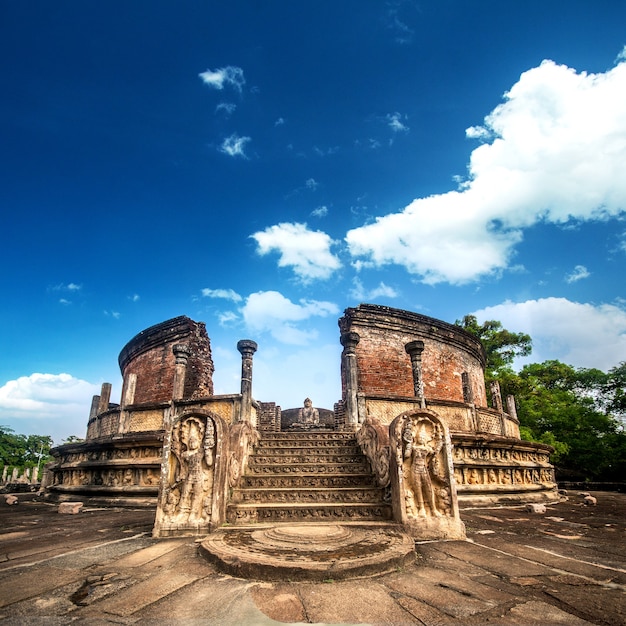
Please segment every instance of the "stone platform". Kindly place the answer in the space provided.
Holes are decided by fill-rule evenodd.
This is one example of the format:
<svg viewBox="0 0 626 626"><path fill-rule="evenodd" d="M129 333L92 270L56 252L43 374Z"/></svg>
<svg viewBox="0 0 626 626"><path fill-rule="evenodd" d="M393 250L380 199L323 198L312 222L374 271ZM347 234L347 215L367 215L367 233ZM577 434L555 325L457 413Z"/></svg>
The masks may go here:
<svg viewBox="0 0 626 626"><path fill-rule="evenodd" d="M363 524L342 523L338 524L318 524L272 525L223 528L207 537L200 545L201 554L228 574L244 578L273 581L289 580L310 581L340 580L385 574L407 566L415 560L414 540L396 525L375 523Z"/></svg>
<svg viewBox="0 0 626 626"><path fill-rule="evenodd" d="M198 543L191 538L157 540L151 537L155 511L84 507L78 515L59 515L57 506L42 503L32 494L17 494L20 503L9 507L0 499L0 623L49 626L70 624L151 626L158 624L225 626L277 626L288 624L376 624L380 626L586 626L623 626L626 622L626 494L593 492L598 506L586 506L576 491L568 501L549 504L544 515L533 514L521 506L462 510L468 540L422 542L416 545L416 561L386 575L348 580L294 581L290 576L280 581L256 581L227 575L198 553Z"/></svg>

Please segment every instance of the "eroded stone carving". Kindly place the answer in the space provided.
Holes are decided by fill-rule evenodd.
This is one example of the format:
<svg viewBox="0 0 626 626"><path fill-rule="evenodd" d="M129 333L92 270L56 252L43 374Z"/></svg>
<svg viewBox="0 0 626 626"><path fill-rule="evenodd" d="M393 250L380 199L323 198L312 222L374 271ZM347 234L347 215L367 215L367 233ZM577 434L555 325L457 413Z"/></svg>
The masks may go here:
<svg viewBox="0 0 626 626"><path fill-rule="evenodd" d="M304 407L299 410L298 419L298 423L302 425L319 425L319 410L313 407L311 399L307 397L304 401Z"/></svg>
<svg viewBox="0 0 626 626"><path fill-rule="evenodd" d="M208 530L211 519L214 483L214 473L216 438L216 424L210 416L202 415L191 415L176 421L170 431L165 445L161 477L161 485L154 532L155 536L164 536L169 534L196 533Z"/></svg>
<svg viewBox="0 0 626 626"><path fill-rule="evenodd" d="M455 484L452 466L450 436L444 424L433 411L423 410L401 414L393 421L389 428L392 464L392 501L394 509L394 517L407 527L413 536L423 539L450 538L465 538L465 530L459 516Z"/></svg>
<svg viewBox="0 0 626 626"><path fill-rule="evenodd" d="M376 419L368 417L357 432L357 441L363 452L369 459L372 469L376 477L377 482L380 487L388 487L390 483L389 442L389 436L386 428Z"/></svg>

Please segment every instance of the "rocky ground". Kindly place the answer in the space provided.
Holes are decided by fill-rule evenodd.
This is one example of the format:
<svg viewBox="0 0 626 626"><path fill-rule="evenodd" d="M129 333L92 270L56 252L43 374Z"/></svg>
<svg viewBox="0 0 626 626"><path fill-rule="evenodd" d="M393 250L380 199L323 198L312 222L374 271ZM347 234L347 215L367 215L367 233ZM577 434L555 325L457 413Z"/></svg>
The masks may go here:
<svg viewBox="0 0 626 626"><path fill-rule="evenodd" d="M239 579L223 574L201 556L193 539L153 540L151 535L154 513L146 510L86 509L76 515L60 515L56 506L39 502L33 494L19 494L19 504L9 506L0 498L0 619L11 624L65 624L73 622L92 624L143 624L164 623L266 626L277 623L474 625L626 624L626 495L596 491L597 506L586 506L576 491L564 502L548 506L545 514L529 513L522 507L462 510L468 540L416 544L416 564L383 576L348 581L300 582L268 582Z"/></svg>

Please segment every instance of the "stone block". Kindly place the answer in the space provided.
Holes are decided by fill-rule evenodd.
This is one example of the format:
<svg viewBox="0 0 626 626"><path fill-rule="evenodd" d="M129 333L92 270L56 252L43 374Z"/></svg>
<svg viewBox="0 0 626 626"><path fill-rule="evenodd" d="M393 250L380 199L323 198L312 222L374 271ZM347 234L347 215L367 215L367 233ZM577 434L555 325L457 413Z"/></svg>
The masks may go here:
<svg viewBox="0 0 626 626"><path fill-rule="evenodd" d="M83 502L64 502L59 505L58 513L63 514L76 514L80 513L83 507Z"/></svg>
<svg viewBox="0 0 626 626"><path fill-rule="evenodd" d="M584 504L590 506L596 506L597 504L597 500L594 496L588 495L586 495L583 500Z"/></svg>
<svg viewBox="0 0 626 626"><path fill-rule="evenodd" d="M5 503L8 505L15 505L19 503L17 496L13 495L5 495Z"/></svg>
<svg viewBox="0 0 626 626"><path fill-rule="evenodd" d="M526 511L537 514L542 514L546 513L546 508L545 504L539 503L530 503L526 504Z"/></svg>

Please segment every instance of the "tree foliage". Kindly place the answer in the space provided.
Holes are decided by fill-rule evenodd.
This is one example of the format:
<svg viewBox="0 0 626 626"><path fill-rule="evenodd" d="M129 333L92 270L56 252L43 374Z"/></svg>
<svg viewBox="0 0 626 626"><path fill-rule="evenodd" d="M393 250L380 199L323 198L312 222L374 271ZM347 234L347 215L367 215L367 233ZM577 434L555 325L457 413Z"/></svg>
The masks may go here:
<svg viewBox="0 0 626 626"><path fill-rule="evenodd" d="M616 386L615 368L607 374L597 369L576 368L551 359L543 363L526 365L518 374L511 371L503 372L501 383L504 393L513 393L516 397L522 434L528 439L548 443L556 448L557 453L553 457L553 461L564 475L593 480L623 480L626 469L626 433L613 408L618 405L623 393L623 387Z"/></svg>
<svg viewBox="0 0 626 626"><path fill-rule="evenodd" d="M606 372L593 368L578 368L553 360L525 365L518 373L512 370L513 360L519 356L527 356L531 353L532 341L529 335L506 330L499 321L491 320L479 325L475 316L467 315L457 324L481 340L487 356L486 373L487 380L499 379L503 396L511 394L515 396L520 424L520 434L524 439L549 444L555 449L552 459L561 477L606 481L623 480L626 473L626 434L624 430L626 415L626 361Z"/></svg>
<svg viewBox="0 0 626 626"><path fill-rule="evenodd" d="M489 320L479 325L476 317L472 315L465 315L461 321L457 320L456 324L473 335L480 339L487 355L486 372L488 378L494 378L497 372L511 365L515 357L530 355L532 350L532 338L526 333L514 333L503 328L502 323L495 320Z"/></svg>
<svg viewBox="0 0 626 626"><path fill-rule="evenodd" d="M4 426L0 426L0 466L4 466L17 467L21 470L38 466L41 468L46 463L52 459L49 453L53 443L52 437L47 435L29 435L15 434L11 428Z"/></svg>

